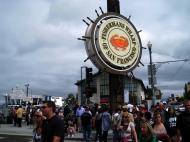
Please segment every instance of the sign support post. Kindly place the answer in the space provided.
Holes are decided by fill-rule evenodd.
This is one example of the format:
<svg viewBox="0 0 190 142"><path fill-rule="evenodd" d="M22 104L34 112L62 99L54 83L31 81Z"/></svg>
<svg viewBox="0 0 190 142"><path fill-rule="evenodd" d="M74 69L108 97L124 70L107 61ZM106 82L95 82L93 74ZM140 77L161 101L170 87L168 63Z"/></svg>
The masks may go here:
<svg viewBox="0 0 190 142"><path fill-rule="evenodd" d="M110 107L113 109L118 108L116 107L120 104L123 104L124 102L124 75L115 74L111 73L109 73L109 89L110 95L109 93L110 97L109 96L110 100ZM120 14L120 5L119 0L107 0L107 12L114 12Z"/></svg>

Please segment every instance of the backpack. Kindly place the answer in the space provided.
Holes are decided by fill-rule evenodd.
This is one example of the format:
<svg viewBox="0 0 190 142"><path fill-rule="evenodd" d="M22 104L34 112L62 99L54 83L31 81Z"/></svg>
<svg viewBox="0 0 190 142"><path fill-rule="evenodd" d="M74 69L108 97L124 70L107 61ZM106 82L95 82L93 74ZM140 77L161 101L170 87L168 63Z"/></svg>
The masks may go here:
<svg viewBox="0 0 190 142"><path fill-rule="evenodd" d="M110 129L111 125L111 117L109 113L108 112L104 112L102 115L102 130L104 131L108 131Z"/></svg>

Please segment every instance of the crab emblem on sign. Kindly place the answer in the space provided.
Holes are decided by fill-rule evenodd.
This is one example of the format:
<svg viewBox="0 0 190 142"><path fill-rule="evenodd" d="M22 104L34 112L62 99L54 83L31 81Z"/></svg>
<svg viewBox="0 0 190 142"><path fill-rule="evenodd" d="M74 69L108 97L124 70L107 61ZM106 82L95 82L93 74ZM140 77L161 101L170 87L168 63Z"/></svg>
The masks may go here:
<svg viewBox="0 0 190 142"><path fill-rule="evenodd" d="M113 46L114 46L116 50L126 50L127 46L128 48L129 42L128 44L128 39L123 36L120 36L116 34L115 35L111 37L110 41L112 45Z"/></svg>

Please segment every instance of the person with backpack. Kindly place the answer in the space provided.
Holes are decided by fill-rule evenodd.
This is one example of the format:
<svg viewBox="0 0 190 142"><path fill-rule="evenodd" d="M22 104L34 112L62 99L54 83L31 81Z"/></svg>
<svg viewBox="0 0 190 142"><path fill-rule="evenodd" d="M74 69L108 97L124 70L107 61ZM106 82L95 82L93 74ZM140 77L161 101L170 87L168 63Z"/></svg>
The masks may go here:
<svg viewBox="0 0 190 142"><path fill-rule="evenodd" d="M85 107L85 111L81 116L82 127L83 133L83 138L85 141L89 141L91 136L92 126L92 115L90 111L88 106Z"/></svg>
<svg viewBox="0 0 190 142"><path fill-rule="evenodd" d="M121 130L118 128L120 127L122 118L121 113L121 108L118 107L116 110L116 111L112 116L112 122L113 136L113 141L116 142L120 142L121 140L121 135L120 137L121 133Z"/></svg>
<svg viewBox="0 0 190 142"><path fill-rule="evenodd" d="M103 107L102 108L102 131L103 133L102 138L103 142L107 142L108 131L111 127L111 116L108 112L108 110L106 106L105 106Z"/></svg>

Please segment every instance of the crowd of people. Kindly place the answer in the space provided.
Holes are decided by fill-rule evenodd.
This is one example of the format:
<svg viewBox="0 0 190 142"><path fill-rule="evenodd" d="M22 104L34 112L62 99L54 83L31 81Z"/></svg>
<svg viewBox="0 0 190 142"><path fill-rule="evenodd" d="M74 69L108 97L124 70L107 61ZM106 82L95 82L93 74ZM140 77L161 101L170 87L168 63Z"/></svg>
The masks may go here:
<svg viewBox="0 0 190 142"><path fill-rule="evenodd" d="M83 133L83 141L107 142L109 130L113 135L113 141L116 142L178 142L188 142L189 138L188 137L190 133L190 100L184 101L185 111L177 115L174 108L168 107L166 103L158 103L149 110L147 108L145 104L142 104L138 106L129 107L127 104L119 105L115 110L111 110L106 104L100 105L96 104L88 106L89 105L83 106L76 104L74 108L70 108L67 106L60 108L56 108L55 103L51 101L45 101L42 106L37 108L32 111L33 115L33 122L35 125L33 132L33 138L34 142L63 142L65 137L75 137L75 133ZM21 107L18 107L15 113L19 117L15 120L20 128L22 126L19 119L20 115L22 112ZM92 135L92 129L96 132L94 137Z"/></svg>
<svg viewBox="0 0 190 142"><path fill-rule="evenodd" d="M149 110L147 108L144 103L138 106L128 107L130 105L124 104L126 105L119 105L115 110L111 110L105 105L100 106L96 104L95 106L90 108L88 106L82 107L84 106L76 106L77 109L75 109L74 114L76 114L76 120L78 121L74 121L76 127L72 127L76 130L72 132L75 132L83 130L83 136L84 140L88 140L90 138L92 129L96 129L96 134L94 140L95 141L103 142L107 142L108 131L112 129L113 135L113 142L155 142L159 141L166 142L188 142L188 136L190 128L190 100L186 100L184 103L185 111L178 114L174 111L177 111L172 107L167 106L167 104L162 102L158 103Z"/></svg>

